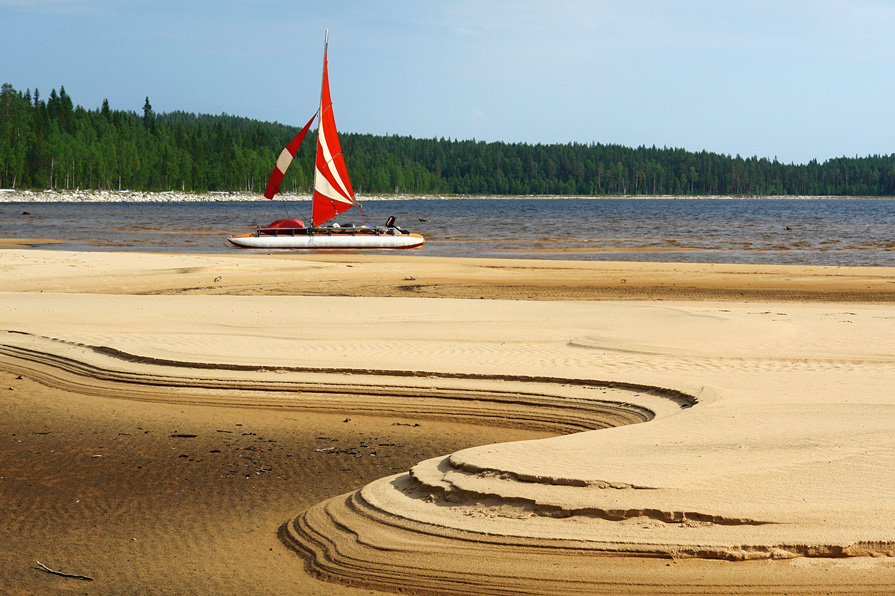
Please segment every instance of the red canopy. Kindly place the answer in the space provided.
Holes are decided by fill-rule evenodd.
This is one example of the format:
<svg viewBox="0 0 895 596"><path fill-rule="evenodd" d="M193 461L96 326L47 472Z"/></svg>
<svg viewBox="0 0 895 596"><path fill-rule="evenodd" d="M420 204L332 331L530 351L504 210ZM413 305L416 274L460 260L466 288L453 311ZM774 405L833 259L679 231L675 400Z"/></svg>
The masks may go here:
<svg viewBox="0 0 895 596"><path fill-rule="evenodd" d="M266 227L269 228L304 228L304 223L302 220L294 219L281 219L275 221Z"/></svg>

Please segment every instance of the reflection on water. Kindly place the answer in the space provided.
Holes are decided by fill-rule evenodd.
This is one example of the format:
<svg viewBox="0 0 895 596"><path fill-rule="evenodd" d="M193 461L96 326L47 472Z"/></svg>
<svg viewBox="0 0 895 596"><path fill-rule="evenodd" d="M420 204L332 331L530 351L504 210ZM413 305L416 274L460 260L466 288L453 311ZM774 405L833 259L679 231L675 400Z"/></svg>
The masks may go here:
<svg viewBox="0 0 895 596"><path fill-rule="evenodd" d="M554 259L829 265L870 265L895 266L895 200L891 199L487 199L459 199L371 200L340 217L339 221L380 225L393 214L400 226L427 236L427 244L412 254L435 256L496 257ZM0 203L0 238L53 238L67 241L49 248L68 250L105 250L226 253L239 250L226 243L226 235L246 232L279 218L292 217L308 220L307 205L264 201L218 201L214 202L102 203Z"/></svg>

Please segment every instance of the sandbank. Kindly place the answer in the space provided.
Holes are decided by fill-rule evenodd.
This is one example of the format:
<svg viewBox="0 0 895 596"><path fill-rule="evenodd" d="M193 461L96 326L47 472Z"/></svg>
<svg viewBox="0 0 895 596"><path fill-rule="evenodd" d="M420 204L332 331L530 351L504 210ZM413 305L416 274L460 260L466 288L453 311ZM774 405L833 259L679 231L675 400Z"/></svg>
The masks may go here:
<svg viewBox="0 0 895 596"><path fill-rule="evenodd" d="M35 247L54 244L61 244L63 241L52 239L0 238L0 249L21 248Z"/></svg>
<svg viewBox="0 0 895 596"><path fill-rule="evenodd" d="M0 364L2 398L0 498L8 504L0 581L10 594L82 589L90 594L185 593L354 594L374 590L428 593L891 593L895 587L895 394L895 269L664 264L296 255L182 255L9 249L0 251ZM34 568L34 560L95 579L62 578Z"/></svg>
<svg viewBox="0 0 895 596"><path fill-rule="evenodd" d="M550 261L531 259L491 259L420 257L404 254L362 256L344 253L312 254L283 252L266 254L248 251L230 255L2 250L3 290L21 292L76 292L109 294L307 296L414 297L522 300L687 300L895 302L895 276L891 267L839 267L627 262Z"/></svg>

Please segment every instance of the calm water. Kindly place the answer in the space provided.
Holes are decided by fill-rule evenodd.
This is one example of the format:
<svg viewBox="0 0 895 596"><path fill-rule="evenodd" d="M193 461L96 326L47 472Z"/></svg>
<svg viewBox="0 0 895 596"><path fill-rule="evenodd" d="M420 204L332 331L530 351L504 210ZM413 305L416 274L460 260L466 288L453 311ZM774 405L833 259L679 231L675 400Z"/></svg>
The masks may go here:
<svg viewBox="0 0 895 596"><path fill-rule="evenodd" d="M895 266L895 199L456 199L366 200L362 214L350 212L337 221L378 224L395 214L399 225L427 236L427 244L412 253L427 256L501 257L551 259L833 265L870 265ZM307 218L308 205L263 201L224 201L220 202L82 203L0 203L0 237L61 239L66 242L50 247L67 250L108 250L221 253L240 252L224 240L228 235L252 231L255 227L283 217Z"/></svg>

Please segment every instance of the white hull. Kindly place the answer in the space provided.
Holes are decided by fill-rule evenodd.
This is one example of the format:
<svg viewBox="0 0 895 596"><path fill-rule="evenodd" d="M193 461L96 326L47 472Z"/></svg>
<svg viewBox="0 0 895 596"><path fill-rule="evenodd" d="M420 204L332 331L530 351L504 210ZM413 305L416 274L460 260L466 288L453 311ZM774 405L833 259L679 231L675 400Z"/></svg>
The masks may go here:
<svg viewBox="0 0 895 596"><path fill-rule="evenodd" d="M240 235L228 237L228 241L241 248L273 249L389 249L412 248L420 246L425 242L425 238L417 234L362 234L340 233L329 235L325 233L293 235L284 234L278 235L259 234L255 235Z"/></svg>

